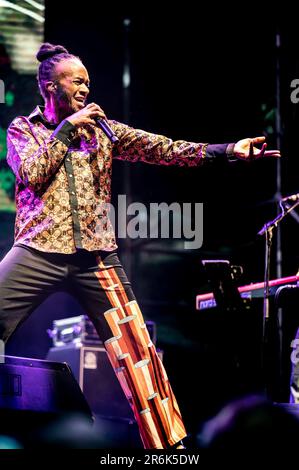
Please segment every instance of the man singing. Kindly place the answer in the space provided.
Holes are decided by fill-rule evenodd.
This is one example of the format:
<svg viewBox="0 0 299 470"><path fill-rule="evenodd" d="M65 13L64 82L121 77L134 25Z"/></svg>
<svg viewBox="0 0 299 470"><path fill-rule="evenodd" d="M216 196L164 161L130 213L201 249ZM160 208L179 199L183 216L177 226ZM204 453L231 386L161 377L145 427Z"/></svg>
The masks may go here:
<svg viewBox="0 0 299 470"><path fill-rule="evenodd" d="M16 177L16 205L15 244L0 264L0 338L6 341L13 332L50 294L62 288L74 295L92 321L105 345L109 359L135 415L144 447L148 449L183 448L182 440L186 435L179 408L162 363L148 334L141 312L123 268L118 258L116 240L107 210L110 199L112 158L156 164L197 167L206 161L223 157L249 159L267 156L280 157L279 151L267 151L264 137L242 140L234 144L212 145L172 140L168 138L132 128L119 122L108 120L100 106L94 103L87 104L89 89L89 75L81 60L62 47L46 43L41 45L37 58L40 62L38 77L39 88L45 102L45 107L38 107L27 117L22 116L14 119L8 130L8 162ZM116 138L109 137L99 124L104 120ZM254 146L263 143L261 150Z"/></svg>

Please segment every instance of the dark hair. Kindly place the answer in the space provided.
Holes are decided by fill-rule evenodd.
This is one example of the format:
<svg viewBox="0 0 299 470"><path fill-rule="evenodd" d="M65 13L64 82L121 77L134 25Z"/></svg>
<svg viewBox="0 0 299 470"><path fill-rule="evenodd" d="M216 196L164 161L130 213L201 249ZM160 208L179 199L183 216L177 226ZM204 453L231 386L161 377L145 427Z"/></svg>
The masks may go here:
<svg viewBox="0 0 299 470"><path fill-rule="evenodd" d="M44 99L46 99L48 95L45 85L46 82L54 79L54 70L56 65L63 60L72 59L82 60L80 58L69 53L67 49L60 45L55 45L48 43L43 43L40 48L36 55L37 60L41 62L39 66L37 78L40 92Z"/></svg>

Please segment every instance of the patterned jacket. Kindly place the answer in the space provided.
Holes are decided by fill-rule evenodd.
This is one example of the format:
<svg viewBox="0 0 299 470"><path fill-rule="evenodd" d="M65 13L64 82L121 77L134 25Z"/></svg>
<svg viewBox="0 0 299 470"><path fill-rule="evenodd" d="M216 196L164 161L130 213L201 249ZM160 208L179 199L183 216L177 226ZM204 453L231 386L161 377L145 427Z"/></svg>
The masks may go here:
<svg viewBox="0 0 299 470"><path fill-rule="evenodd" d="M16 206L15 243L21 243L45 252L54 252L67 254L74 253L78 247L89 251L96 250L113 250L117 248L114 230L109 219L108 209L110 201L112 158L133 162L140 161L152 164L198 167L204 159L212 159L227 152L228 144L214 145L187 142L182 140L173 141L169 138L139 130L115 121L108 121L120 141L113 145L98 126L88 126L76 129L68 120L62 121L56 128L45 119L41 107L37 107L27 118L23 116L15 118L9 127L7 137L8 149L7 160L16 177Z"/></svg>

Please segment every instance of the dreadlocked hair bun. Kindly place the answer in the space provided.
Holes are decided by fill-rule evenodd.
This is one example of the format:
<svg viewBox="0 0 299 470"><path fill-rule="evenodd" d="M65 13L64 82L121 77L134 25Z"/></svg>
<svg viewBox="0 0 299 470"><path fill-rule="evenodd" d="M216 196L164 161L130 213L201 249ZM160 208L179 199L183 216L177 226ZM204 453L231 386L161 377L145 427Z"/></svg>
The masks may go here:
<svg viewBox="0 0 299 470"><path fill-rule="evenodd" d="M39 62L43 62L47 59L59 54L69 54L68 50L64 47L60 45L55 45L48 43L43 43L40 47L39 51L37 52L36 57Z"/></svg>

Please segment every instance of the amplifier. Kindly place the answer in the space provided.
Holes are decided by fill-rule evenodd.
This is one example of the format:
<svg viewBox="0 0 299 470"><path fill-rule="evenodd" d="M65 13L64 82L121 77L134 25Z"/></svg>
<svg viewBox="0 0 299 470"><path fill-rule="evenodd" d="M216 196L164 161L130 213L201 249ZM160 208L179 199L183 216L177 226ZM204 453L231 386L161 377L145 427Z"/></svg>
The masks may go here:
<svg viewBox="0 0 299 470"><path fill-rule="evenodd" d="M60 347L70 343L83 343L85 344L102 343L94 326L92 322L87 315L81 315L53 321L53 330L47 330L48 334L52 338L54 347Z"/></svg>
<svg viewBox="0 0 299 470"><path fill-rule="evenodd" d="M0 434L13 437L29 448L38 446L39 440L47 437L40 432L51 428L59 421L74 414L80 413L91 427L93 423L92 412L69 366L64 363L11 356L5 356L3 361L0 365Z"/></svg>
<svg viewBox="0 0 299 470"><path fill-rule="evenodd" d="M97 332L90 318L86 315L81 315L53 321L53 328L47 330L48 335L52 338L54 347L60 347L70 343L81 344L103 344L99 337ZM145 321L151 340L156 346L157 336L156 322L149 320Z"/></svg>
<svg viewBox="0 0 299 470"><path fill-rule="evenodd" d="M93 413L102 417L134 420L133 412L121 387L103 345L85 345L81 343L72 343L67 345L51 348L48 353L47 360L67 363L70 367ZM157 350L158 355L163 362L163 350Z"/></svg>
<svg viewBox="0 0 299 470"><path fill-rule="evenodd" d="M133 412L116 376L105 349L102 344L95 345L88 345L77 342L75 342L52 348L48 352L47 359L52 361L65 362L69 365L89 405L93 415L95 423L102 431L110 447L121 448L143 448L139 433L138 426L133 414ZM157 350L160 359L163 360L163 350Z"/></svg>
<svg viewBox="0 0 299 470"><path fill-rule="evenodd" d="M51 348L48 353L47 360L61 362L66 362L70 367L93 413L94 414L109 418L117 418L133 420L133 413L108 358L106 351L103 345L85 345L81 343L72 343L70 344Z"/></svg>

